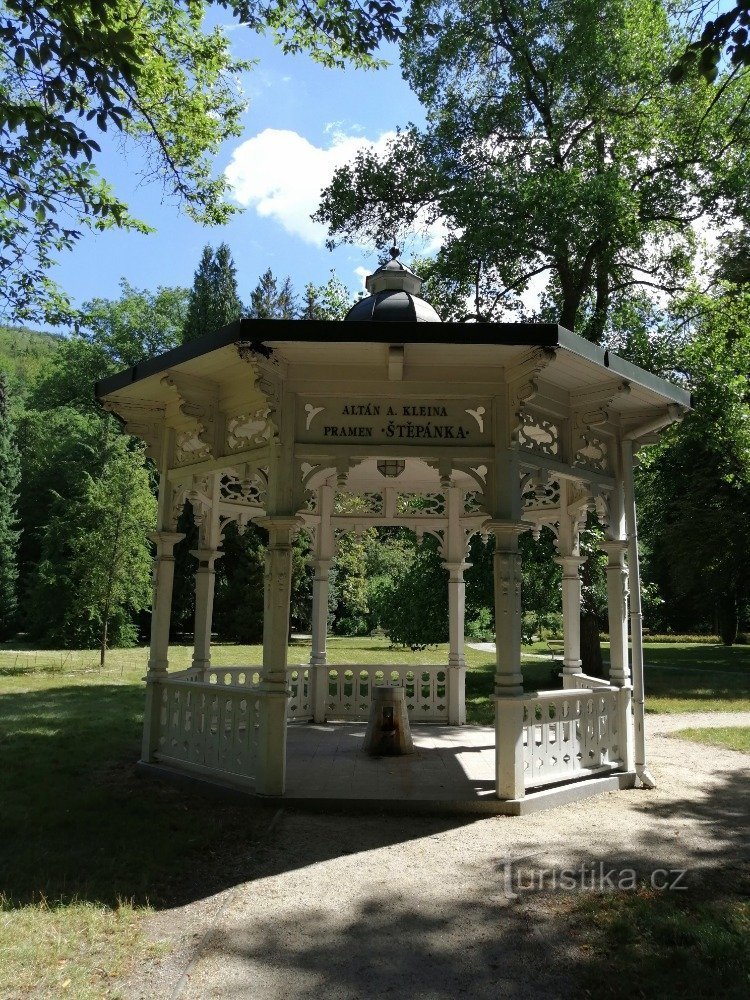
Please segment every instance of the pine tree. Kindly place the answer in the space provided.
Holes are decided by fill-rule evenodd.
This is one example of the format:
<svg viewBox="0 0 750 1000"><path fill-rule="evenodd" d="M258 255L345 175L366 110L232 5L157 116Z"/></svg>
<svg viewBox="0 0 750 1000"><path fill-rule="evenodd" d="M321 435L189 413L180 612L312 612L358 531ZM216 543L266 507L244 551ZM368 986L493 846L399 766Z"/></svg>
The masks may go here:
<svg viewBox="0 0 750 1000"><path fill-rule="evenodd" d="M273 319L290 320L295 318L297 310L296 299L290 279L286 277L280 289L276 278L270 268L261 276L250 297L250 306L247 317L255 319Z"/></svg>
<svg viewBox="0 0 750 1000"><path fill-rule="evenodd" d="M241 317L243 309L237 290L236 269L228 246L223 242L215 252L208 245L204 247L200 262L194 276L183 333L183 344L218 330Z"/></svg>
<svg viewBox="0 0 750 1000"><path fill-rule="evenodd" d="M341 280L331 270L331 276L325 284L318 286L309 282L305 287L302 307L299 318L306 320L343 320L353 302L351 294Z"/></svg>
<svg viewBox="0 0 750 1000"><path fill-rule="evenodd" d="M17 519L16 513L20 478L20 461L15 436L15 428L10 409L10 401L6 374L0 370L0 637L6 637L13 632L16 620L17 604L18 556L17 549L20 532L16 529Z"/></svg>

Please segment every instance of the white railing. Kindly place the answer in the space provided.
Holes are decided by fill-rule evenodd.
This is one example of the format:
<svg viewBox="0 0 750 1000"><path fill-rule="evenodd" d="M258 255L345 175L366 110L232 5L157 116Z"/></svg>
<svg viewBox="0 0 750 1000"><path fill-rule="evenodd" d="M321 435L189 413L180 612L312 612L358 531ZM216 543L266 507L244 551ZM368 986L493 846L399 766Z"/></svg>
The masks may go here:
<svg viewBox="0 0 750 1000"><path fill-rule="evenodd" d="M404 686L407 711L411 722L428 721L448 721L448 668L444 665L392 665L330 664L324 667L328 682L325 698L325 711L327 719L340 720L368 720L373 687L383 684Z"/></svg>
<svg viewBox="0 0 750 1000"><path fill-rule="evenodd" d="M339 721L368 720L373 686L387 683L405 687L408 714L411 721L448 721L448 674L446 665L389 665L331 664L317 668L301 665L287 666L287 682L290 692L287 714L289 719L308 721L313 718L313 677L315 670L325 689L325 715L327 719ZM206 672L192 668L169 676L187 683L204 683L221 688L256 688L260 681L261 666L233 666L212 667Z"/></svg>
<svg viewBox="0 0 750 1000"><path fill-rule="evenodd" d="M212 687L204 682L169 677L159 682L159 736L156 757L161 763L178 765L182 768L200 773L224 774L244 784L252 784L254 780L257 746L258 700L250 690L237 687Z"/></svg>
<svg viewBox="0 0 750 1000"><path fill-rule="evenodd" d="M524 779L525 787L529 788L575 777L585 771L595 769L612 769L622 764L622 751L620 741L620 700L622 693L619 688L606 685L595 689L580 688L551 692L538 692L525 698L523 704Z"/></svg>
<svg viewBox="0 0 750 1000"><path fill-rule="evenodd" d="M604 679L582 673L571 674L570 677L573 682L572 687L576 689L595 689L603 687L608 688L612 686L609 681Z"/></svg>

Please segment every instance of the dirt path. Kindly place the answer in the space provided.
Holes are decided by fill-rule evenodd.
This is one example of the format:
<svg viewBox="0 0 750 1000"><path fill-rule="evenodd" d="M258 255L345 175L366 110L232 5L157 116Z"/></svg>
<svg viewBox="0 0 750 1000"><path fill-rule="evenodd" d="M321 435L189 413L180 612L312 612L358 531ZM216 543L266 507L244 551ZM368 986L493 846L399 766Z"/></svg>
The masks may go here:
<svg viewBox="0 0 750 1000"><path fill-rule="evenodd" d="M647 718L650 765L659 785L655 790L611 793L537 815L480 819L332 815L279 811L261 843L245 845L225 861L238 875L233 887L218 895L152 917L148 933L172 944L171 953L140 970L122 991L127 998L297 1000L304 998L369 998L383 995L438 1000L465 995L482 1000L507 996L566 997L575 993L575 963L569 960L576 932L563 889L541 893L522 888L534 880L548 888L559 869L573 869L582 892L602 861L606 870L636 870L642 878L657 869L688 869L687 882L693 887L710 878L713 869L750 860L747 755L676 739L670 733L686 726L750 725L750 713L691 713ZM249 878L247 852L253 854Z"/></svg>

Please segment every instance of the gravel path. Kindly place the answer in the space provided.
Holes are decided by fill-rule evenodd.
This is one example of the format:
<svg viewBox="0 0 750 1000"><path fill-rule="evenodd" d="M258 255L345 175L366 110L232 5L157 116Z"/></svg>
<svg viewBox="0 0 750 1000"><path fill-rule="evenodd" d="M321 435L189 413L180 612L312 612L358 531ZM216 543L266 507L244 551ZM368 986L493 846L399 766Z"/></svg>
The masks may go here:
<svg viewBox="0 0 750 1000"><path fill-rule="evenodd" d="M581 892L603 862L607 871L634 869L644 878L656 869L688 869L688 888L710 881L717 867L740 866L750 859L748 755L673 738L671 733L687 726L750 725L750 713L691 713L647 717L649 760L658 788L608 794L528 817L446 818L340 815L278 811L262 843L240 845L226 865L238 874L235 886L220 894L152 917L149 933L172 944L172 952L142 969L123 989L127 998L298 1000L309 998L410 997L419 1000L443 1000L464 995L481 1000L503 997L568 997L576 994L577 926L569 908L570 891L549 888L558 869L574 869ZM518 889L518 877L524 885L545 883L546 892Z"/></svg>

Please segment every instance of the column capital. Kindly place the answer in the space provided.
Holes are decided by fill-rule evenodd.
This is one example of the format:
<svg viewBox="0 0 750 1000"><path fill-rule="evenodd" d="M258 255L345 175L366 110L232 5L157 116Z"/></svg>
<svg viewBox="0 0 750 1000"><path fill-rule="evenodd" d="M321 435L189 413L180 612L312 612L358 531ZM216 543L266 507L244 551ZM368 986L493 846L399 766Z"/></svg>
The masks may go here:
<svg viewBox="0 0 750 1000"><path fill-rule="evenodd" d="M609 556L610 564L614 563L619 564L622 560L627 550L627 539L606 539L598 543L598 547Z"/></svg>
<svg viewBox="0 0 750 1000"><path fill-rule="evenodd" d="M451 575L456 574L463 574L464 571L470 568L473 564L469 562L461 560L456 561L444 560L442 564L444 569L446 569Z"/></svg>
<svg viewBox="0 0 750 1000"><path fill-rule="evenodd" d="M287 515L269 516L258 518L255 522L258 526L267 530L269 535L269 543L285 545L291 544L292 538L303 525L303 521L300 517Z"/></svg>
<svg viewBox="0 0 750 1000"><path fill-rule="evenodd" d="M171 556L171 551L178 542L185 538L185 533L166 531L153 531L148 534L148 538L156 545L159 550L163 548L168 549Z"/></svg>
<svg viewBox="0 0 750 1000"><path fill-rule="evenodd" d="M509 519L492 518L482 523L481 528L482 532L488 532L496 535L501 534L520 534L531 529L531 523Z"/></svg>
<svg viewBox="0 0 750 1000"><path fill-rule="evenodd" d="M213 565L216 560L222 558L225 553L215 548L199 548L190 551L190 555L198 560L198 571L208 569L213 571Z"/></svg>
<svg viewBox="0 0 750 1000"><path fill-rule="evenodd" d="M563 573L578 576L580 568L587 559L579 555L571 555L569 556L558 556L553 558L554 562L563 568Z"/></svg>
<svg viewBox="0 0 750 1000"><path fill-rule="evenodd" d="M482 524L482 532L495 536L495 553L501 552L505 546L508 551L516 551L518 544L518 536L531 528L530 523L508 519L493 519Z"/></svg>

